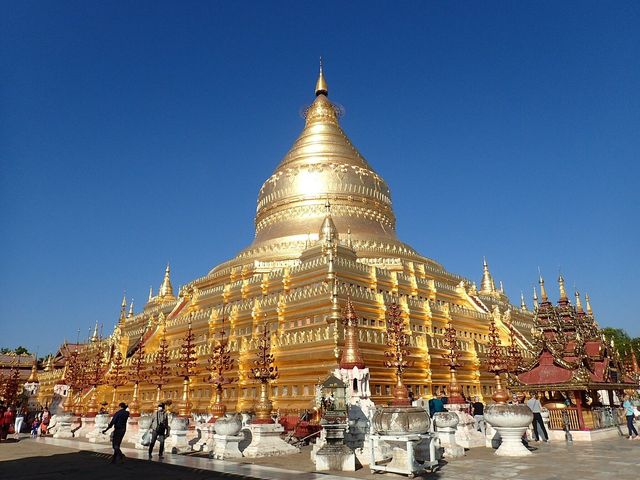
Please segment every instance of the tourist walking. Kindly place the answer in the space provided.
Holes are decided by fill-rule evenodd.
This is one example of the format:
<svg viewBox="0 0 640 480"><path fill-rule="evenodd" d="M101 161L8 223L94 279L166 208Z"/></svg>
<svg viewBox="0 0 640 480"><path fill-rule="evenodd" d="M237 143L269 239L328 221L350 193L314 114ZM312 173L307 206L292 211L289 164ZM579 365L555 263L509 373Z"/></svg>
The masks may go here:
<svg viewBox="0 0 640 480"><path fill-rule="evenodd" d="M152 420L149 429L151 433L151 442L149 446L149 459L151 459L156 440L159 440L159 459L163 459L164 449L164 442L169 433L168 415L165 410L165 404L159 403L156 413L152 416Z"/></svg>
<svg viewBox="0 0 640 480"><path fill-rule="evenodd" d="M484 416L483 411L484 413L484 404L480 401L478 396L476 396L472 405L472 414L474 419L476 431L481 431L484 435L486 429L485 425Z"/></svg>
<svg viewBox="0 0 640 480"><path fill-rule="evenodd" d="M23 424L27 416L27 411L26 407L23 407L17 412L15 421L14 430L14 435L16 439L19 439L20 433L22 429Z"/></svg>
<svg viewBox="0 0 640 480"><path fill-rule="evenodd" d="M121 443L125 434L129 415L126 404L122 402L119 405L120 409L113 416L107 428L102 431L104 435L113 426L114 430L112 438L112 445L114 452L111 462L113 465L120 457L120 461L123 462L125 457L121 450Z"/></svg>
<svg viewBox="0 0 640 480"><path fill-rule="evenodd" d="M630 399L630 395L625 394L623 398L623 403L622 405L625 410L625 413L629 435L629 440L640 439L637 431L634 425L634 416L635 418L634 406Z"/></svg>
<svg viewBox="0 0 640 480"><path fill-rule="evenodd" d="M533 427L534 441L539 442L538 424L540 429L544 436L543 441L548 444L549 440L549 437L543 422L541 414L542 405L539 399L539 394L535 393L526 403L533 413L533 422L532 420Z"/></svg>

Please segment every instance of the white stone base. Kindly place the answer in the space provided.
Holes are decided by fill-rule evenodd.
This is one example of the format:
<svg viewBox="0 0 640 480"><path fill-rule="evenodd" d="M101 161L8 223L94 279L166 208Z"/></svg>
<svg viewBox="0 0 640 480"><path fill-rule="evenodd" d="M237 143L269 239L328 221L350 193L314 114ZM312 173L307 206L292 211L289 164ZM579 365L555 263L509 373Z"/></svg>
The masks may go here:
<svg viewBox="0 0 640 480"><path fill-rule="evenodd" d="M465 455L465 451L463 447L457 444L456 437L454 429L441 429L435 432L435 434L440 441L440 446L444 449L443 456L448 459L455 458L463 457Z"/></svg>
<svg viewBox="0 0 640 480"><path fill-rule="evenodd" d="M485 435L481 432L477 431L475 427L475 419L467 412L468 408L468 404L446 404L445 407L448 411L456 413L459 419L459 422L456 429L456 443L464 448L485 447Z"/></svg>
<svg viewBox="0 0 640 480"><path fill-rule="evenodd" d="M294 454L301 452L298 448L291 445L282 440L280 436L284 429L280 424L250 424L249 426L252 436L251 444L245 449L243 453L245 457L253 458L275 456Z"/></svg>
<svg viewBox="0 0 640 480"><path fill-rule="evenodd" d="M86 436L91 443L109 443L111 438L110 436L110 432L106 434L102 433L103 430L107 428L109 421L109 415L105 414L98 414L94 419L94 424L93 431L88 432Z"/></svg>
<svg viewBox="0 0 640 480"><path fill-rule="evenodd" d="M499 432L488 423L485 422L485 447L490 448L496 449L500 446L501 438Z"/></svg>
<svg viewBox="0 0 640 480"><path fill-rule="evenodd" d="M212 454L212 458L218 459L239 458L243 456L238 447L239 443L244 439L244 435L220 435L214 434L215 446Z"/></svg>
<svg viewBox="0 0 640 480"><path fill-rule="evenodd" d="M315 456L315 465L317 471L328 471L332 470L337 471L356 471L356 457L354 452L345 445L333 446L326 445L318 450Z"/></svg>
<svg viewBox="0 0 640 480"><path fill-rule="evenodd" d="M80 428L75 431L74 436L78 438L87 438L87 433L93 432L95 425L95 417L80 417Z"/></svg>
<svg viewBox="0 0 640 480"><path fill-rule="evenodd" d="M502 440L500 446L496 451L495 454L499 456L505 456L514 457L527 456L533 454L524 445L522 442L522 437L527 428L526 426L522 427L494 427L499 433Z"/></svg>
<svg viewBox="0 0 640 480"><path fill-rule="evenodd" d="M53 433L53 438L71 438L74 436L72 430L72 425L74 420L71 415L66 415L62 414L57 416L57 428L54 434Z"/></svg>
<svg viewBox="0 0 640 480"><path fill-rule="evenodd" d="M580 431L572 430L570 432L574 442L588 442L619 437L620 435L618 430L615 426L601 429ZM550 440L554 442L559 441L566 442L564 430L547 430ZM627 430L625 425L620 426L625 437L626 437Z"/></svg>

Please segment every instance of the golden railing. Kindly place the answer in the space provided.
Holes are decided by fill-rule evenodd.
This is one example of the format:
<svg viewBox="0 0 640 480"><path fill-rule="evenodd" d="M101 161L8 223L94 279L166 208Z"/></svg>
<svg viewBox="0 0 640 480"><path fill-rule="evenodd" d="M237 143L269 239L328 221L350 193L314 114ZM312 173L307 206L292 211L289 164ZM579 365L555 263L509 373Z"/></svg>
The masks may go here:
<svg viewBox="0 0 640 480"><path fill-rule="evenodd" d="M561 409L549 409L550 429L555 430L563 430L564 428L565 422L567 422L570 430L580 430L577 410L574 406Z"/></svg>

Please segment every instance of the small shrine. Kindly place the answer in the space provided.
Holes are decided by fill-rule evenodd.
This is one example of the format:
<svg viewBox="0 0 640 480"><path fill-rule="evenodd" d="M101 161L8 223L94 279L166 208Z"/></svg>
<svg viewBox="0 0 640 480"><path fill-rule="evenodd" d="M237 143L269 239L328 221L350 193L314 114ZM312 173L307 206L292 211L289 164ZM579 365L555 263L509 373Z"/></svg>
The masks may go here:
<svg viewBox="0 0 640 480"><path fill-rule="evenodd" d="M564 278L559 276L560 299L555 307L550 301L546 292L543 277L539 280L541 301L538 305L537 293L534 297L535 311L533 333L535 358L520 368L520 373L511 378L511 388L515 391L544 393L543 404L549 411L549 422L551 431L566 429L587 432L583 435L573 435L575 440L591 440L593 432L616 426L615 416L619 414L615 407L616 398L621 398L623 390L635 390L637 386L632 377L626 373L618 353L612 344L607 343L594 317L588 295L586 297L586 312L582 305L579 292L575 291L575 305L570 304L565 288ZM609 428L616 436L617 428Z"/></svg>
<svg viewBox="0 0 640 480"><path fill-rule="evenodd" d="M321 384L321 401L323 412L323 420L327 423L336 423L345 421L347 414L347 409L346 396L347 386L343 381L332 374Z"/></svg>

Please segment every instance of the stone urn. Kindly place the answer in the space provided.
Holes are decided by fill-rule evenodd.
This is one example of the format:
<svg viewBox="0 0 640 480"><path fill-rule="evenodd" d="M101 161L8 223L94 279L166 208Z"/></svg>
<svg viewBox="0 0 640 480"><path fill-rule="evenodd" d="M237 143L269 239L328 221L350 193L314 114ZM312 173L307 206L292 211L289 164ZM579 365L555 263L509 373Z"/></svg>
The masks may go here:
<svg viewBox="0 0 640 480"><path fill-rule="evenodd" d="M436 412L433 419L435 428L435 433L439 440L444 450L444 456L448 458L457 458L465 455L463 447L456 442L456 432L459 421L459 417L456 412Z"/></svg>
<svg viewBox="0 0 640 480"><path fill-rule="evenodd" d="M429 432L430 422L430 418L426 410L418 407L402 406L391 406L377 409L373 416L372 423L376 432L383 435L423 434Z"/></svg>
<svg viewBox="0 0 640 480"><path fill-rule="evenodd" d="M503 456L524 456L532 454L522 443L522 436L533 419L533 415L528 406L521 404L492 404L485 407L484 414L485 420L492 425L492 427L498 431L502 440L500 447L495 451L496 455Z"/></svg>
<svg viewBox="0 0 640 480"><path fill-rule="evenodd" d="M189 424L189 417L184 417L176 415L175 415L171 421L170 422L170 429L173 430L180 431L184 431L188 430Z"/></svg>
<svg viewBox="0 0 640 480"><path fill-rule="evenodd" d="M141 415L138 419L138 430L135 438L134 445L135 443L135 448L143 450L149 447L142 445L142 436L148 431L152 421L152 415Z"/></svg>
<svg viewBox="0 0 640 480"><path fill-rule="evenodd" d="M225 414L225 416L217 419L214 424L214 427L216 435L232 436L236 436L240 431L242 427L242 417L238 414Z"/></svg>
<svg viewBox="0 0 640 480"><path fill-rule="evenodd" d="M434 415L434 423L435 427L439 430L446 429L450 429L454 430L457 426L459 422L459 419L457 414L453 412L439 412Z"/></svg>

